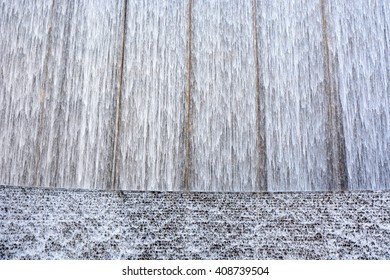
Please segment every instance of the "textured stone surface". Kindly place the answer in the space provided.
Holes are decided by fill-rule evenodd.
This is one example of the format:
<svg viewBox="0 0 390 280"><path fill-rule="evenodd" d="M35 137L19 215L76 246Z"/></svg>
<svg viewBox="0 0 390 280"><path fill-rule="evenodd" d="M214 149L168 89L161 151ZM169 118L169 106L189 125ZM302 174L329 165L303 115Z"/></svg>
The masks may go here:
<svg viewBox="0 0 390 280"><path fill-rule="evenodd" d="M156 192L116 192L43 189L0 186L0 259L390 259L390 192L326 193L200 193Z"/></svg>

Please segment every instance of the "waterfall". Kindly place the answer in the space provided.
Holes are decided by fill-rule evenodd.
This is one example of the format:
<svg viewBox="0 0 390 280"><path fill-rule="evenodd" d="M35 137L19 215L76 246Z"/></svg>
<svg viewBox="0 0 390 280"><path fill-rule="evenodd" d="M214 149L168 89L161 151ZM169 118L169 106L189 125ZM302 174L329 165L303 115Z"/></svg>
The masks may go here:
<svg viewBox="0 0 390 280"><path fill-rule="evenodd" d="M20 186L122 190L242 192L390 190L390 2L385 0L359 0L344 2L325 0L261 0L241 1L219 0L108 0L46 1L0 0L0 184Z"/></svg>

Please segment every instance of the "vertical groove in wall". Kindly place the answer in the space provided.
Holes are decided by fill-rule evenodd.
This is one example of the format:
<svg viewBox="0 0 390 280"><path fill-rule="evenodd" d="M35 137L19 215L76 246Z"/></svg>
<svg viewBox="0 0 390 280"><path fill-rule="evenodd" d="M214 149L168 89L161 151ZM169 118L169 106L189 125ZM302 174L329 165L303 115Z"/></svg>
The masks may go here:
<svg viewBox="0 0 390 280"><path fill-rule="evenodd" d="M265 98L264 93L261 89L260 82L260 73L259 50L259 45L257 35L257 1L253 0L252 4L253 16L253 30L254 50L256 71L256 142L258 154L258 163L256 183L260 191L267 191L267 169L266 146L266 139L265 112L264 108L265 104Z"/></svg>
<svg viewBox="0 0 390 280"><path fill-rule="evenodd" d="M50 155L53 159L48 168L48 174L40 174L44 176L50 175L47 178L48 183L44 182L45 186L54 187L63 187L64 179L64 171L61 167L61 163L64 159L61 157L63 156L64 144L62 137L64 130L64 122L67 118L67 108L69 105L67 98L68 93L67 90L67 70L69 67L71 58L69 54L71 51L70 47L72 38L71 36L72 22L76 19L75 6L78 4L71 1L66 7L65 14L66 21L62 35L64 39L62 43L60 67L59 66L58 77L59 83L56 107L54 108L53 119L56 120L61 120L59 125L55 125L53 129L53 135L57 136L53 138L52 151Z"/></svg>
<svg viewBox="0 0 390 280"><path fill-rule="evenodd" d="M124 0L124 13L122 38L121 49L120 75L119 80L119 87L117 101L116 125L115 131L114 144L113 157L112 168L111 185L111 189L114 190L118 188L118 184L117 180L118 174L117 169L118 163L117 165L118 159L118 145L120 130L121 107L121 103L123 87L123 73L125 54L125 46L126 32L127 16L126 18L127 10L127 0Z"/></svg>
<svg viewBox="0 0 390 280"><path fill-rule="evenodd" d="M39 170L39 167L41 163L41 145L43 129L44 117L44 112L46 108L45 103L48 81L48 77L49 57L51 52L52 46L52 32L54 23L55 5L55 0L53 0L51 5L49 26L48 33L48 43L47 50L44 62L44 79L41 90L39 96L39 111L38 126L35 146L35 150L34 169L35 169L33 181L33 186L39 187L41 184L41 178Z"/></svg>
<svg viewBox="0 0 390 280"><path fill-rule="evenodd" d="M323 39L323 44L325 55L324 71L325 91L328 103L327 106L327 113L328 117L327 124L327 156L328 180L329 190L338 191L344 191L348 189L348 182L347 167L346 152L344 132L341 110L341 104L340 97L335 87L334 78L332 74L329 46L329 37L327 17L327 0L321 0L321 8Z"/></svg>
<svg viewBox="0 0 390 280"><path fill-rule="evenodd" d="M388 37L390 34L389 25L386 25L386 23L383 29L384 34L382 35L384 36L385 50L390 54L390 49L389 43L390 41ZM387 69L386 74L386 79L388 81L387 86L387 91L389 95L390 93L390 68L389 57L387 54L386 58L386 62L385 64ZM386 16L385 9L386 7L384 2L382 12L384 20L385 19L387 18Z"/></svg>
<svg viewBox="0 0 390 280"><path fill-rule="evenodd" d="M188 31L187 52L188 50L187 57L188 60L187 65L187 120L186 137L187 141L186 146L186 159L185 163L184 182L184 187L186 191L190 191L190 186L191 166L192 168L191 161L191 141L190 143L191 135L191 63L192 41L192 0L188 0Z"/></svg>
<svg viewBox="0 0 390 280"><path fill-rule="evenodd" d="M390 96L390 31L389 26L390 28L390 22L385 22L384 31L385 52L386 50L387 55L385 55L386 58L385 63L386 71L385 69L387 85L386 92L387 90L387 96ZM384 189L386 190L390 190L390 177L388 174L387 179L384 179ZM390 8L390 4L387 4L383 3L383 7L382 11L384 20L385 19L389 17L387 16L386 18L386 7ZM390 155L388 155L386 165L389 166L390 164ZM388 116L390 116L390 108L388 108ZM388 14L390 9L388 9L387 9ZM388 142L386 143L389 143L389 139ZM386 168L383 169L386 170ZM389 170L388 167L387 170Z"/></svg>

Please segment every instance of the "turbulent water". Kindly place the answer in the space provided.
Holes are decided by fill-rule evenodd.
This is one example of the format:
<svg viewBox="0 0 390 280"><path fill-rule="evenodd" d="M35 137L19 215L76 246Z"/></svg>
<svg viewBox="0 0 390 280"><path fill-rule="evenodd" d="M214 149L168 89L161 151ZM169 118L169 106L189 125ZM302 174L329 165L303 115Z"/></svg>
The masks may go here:
<svg viewBox="0 0 390 280"><path fill-rule="evenodd" d="M300 191L390 190L390 0L358 0L354 1L306 0L277 1L273 0L234 1L226 0L148 0L11 1L0 0L0 184L9 185L67 188L196 191Z"/></svg>

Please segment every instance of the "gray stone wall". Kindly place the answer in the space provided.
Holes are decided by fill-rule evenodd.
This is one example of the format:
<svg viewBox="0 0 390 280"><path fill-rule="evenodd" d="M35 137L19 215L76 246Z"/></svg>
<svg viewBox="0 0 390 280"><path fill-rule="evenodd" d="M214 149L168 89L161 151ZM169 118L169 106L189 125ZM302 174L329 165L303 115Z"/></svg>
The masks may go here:
<svg viewBox="0 0 390 280"><path fill-rule="evenodd" d="M390 259L390 192L303 193L191 193L169 192L117 192L27 188L0 186L0 259Z"/></svg>

